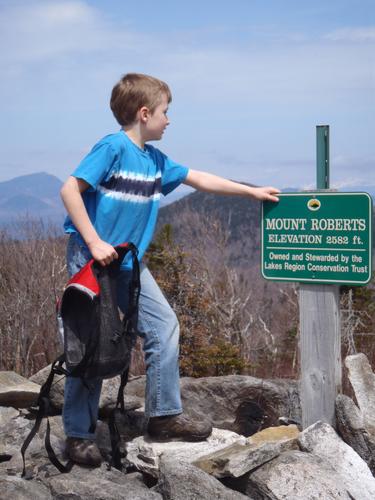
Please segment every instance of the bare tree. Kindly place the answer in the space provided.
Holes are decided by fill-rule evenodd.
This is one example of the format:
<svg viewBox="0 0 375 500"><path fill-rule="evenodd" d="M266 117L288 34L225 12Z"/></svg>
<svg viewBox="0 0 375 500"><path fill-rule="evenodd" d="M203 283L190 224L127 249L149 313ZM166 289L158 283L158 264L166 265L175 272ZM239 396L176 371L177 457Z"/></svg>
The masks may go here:
<svg viewBox="0 0 375 500"><path fill-rule="evenodd" d="M55 319L56 299L61 293L67 278L65 263L65 238L59 237L54 227L46 226L43 222L32 219L21 219L17 225L17 239L13 236L14 230L3 230L0 234L0 369L14 370L27 377L53 360L60 348L57 337Z"/></svg>

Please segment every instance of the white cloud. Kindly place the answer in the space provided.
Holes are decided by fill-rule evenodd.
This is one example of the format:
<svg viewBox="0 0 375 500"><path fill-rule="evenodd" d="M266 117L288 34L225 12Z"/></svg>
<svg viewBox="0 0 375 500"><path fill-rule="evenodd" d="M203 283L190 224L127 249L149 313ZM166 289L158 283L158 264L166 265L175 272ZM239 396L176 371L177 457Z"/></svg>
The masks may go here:
<svg viewBox="0 0 375 500"><path fill-rule="evenodd" d="M40 61L47 61L65 54L75 55L93 51L102 51L109 50L121 42L125 46L129 46L133 39L134 34L130 35L126 29L114 30L110 21L97 9L80 0L69 0L36 2L32 1L12 4L0 12L0 38L2 47L7 47L2 52L1 61L11 63L34 63Z"/></svg>
<svg viewBox="0 0 375 500"><path fill-rule="evenodd" d="M349 177L333 183L332 188L340 190L341 189L349 189L349 188L358 186L362 184L363 184L363 179L359 177Z"/></svg>
<svg viewBox="0 0 375 500"><path fill-rule="evenodd" d="M28 71L29 66L41 64L38 71L74 73L80 79L80 72L87 80L92 74L94 86L97 77L102 82L101 72L122 74L124 67L138 71L152 72L169 80L186 94L190 92L192 98L198 101L211 102L227 98L236 101L252 102L262 100L282 102L291 98L295 101L307 103L312 94L328 92L357 88L366 89L372 86L370 62L373 58L373 47L369 44L364 44L359 52L355 43L351 47L327 43L329 37L349 36L364 37L367 32L366 42L375 34L375 28L338 30L326 36L326 40L306 40L298 33L283 33L261 30L261 40L268 39L268 44L257 43L257 38L225 46L219 43L203 44L196 43L196 32L190 39L187 32L182 40L177 32L149 34L140 29L135 32L131 27L129 19L110 19L103 12L82 0L34 1L16 2L0 12L0 44L5 48L0 55L3 71L12 79Z"/></svg>
<svg viewBox="0 0 375 500"><path fill-rule="evenodd" d="M337 42L375 42L375 26L371 26L367 27L359 27L353 28L351 27L338 29L333 31L329 33L324 36L325 39Z"/></svg>
<svg viewBox="0 0 375 500"><path fill-rule="evenodd" d="M77 0L15 0L0 8L0 42L3 49L0 54L3 77L0 82L0 104L3 112L4 140L10 142L22 129L23 147L22 163L28 162L29 167L64 172L77 162L81 155L67 155L66 151L98 138L115 124L106 105L111 86L123 72L138 71L153 74L170 82L175 99L171 108L173 126L162 145L177 161L251 182L283 185L302 184L314 179L314 125L320 122L330 123L341 139L333 141L337 151L354 157L347 161L334 160L335 182L350 177L351 168L361 172L361 179L374 177L375 168L371 158L361 160L356 153L364 145L361 156L373 151L368 132L374 122L369 110L374 103L374 28L346 28L315 37L299 33L261 28L247 36L236 38L232 25L227 25L227 36L221 38L210 25L202 39L199 31L185 30L182 37L178 30L148 32L139 24L135 30L124 5L124 15L114 19L107 15L106 3ZM57 149L44 159L28 154L27 148L46 146ZM288 162L292 155L306 160Z"/></svg>
<svg viewBox="0 0 375 500"><path fill-rule="evenodd" d="M352 170L359 167L358 162L360 165L361 169L365 170L366 172L375 174L375 157L369 156L355 155L357 156L335 155L331 161L331 163L335 165L338 169L343 170Z"/></svg>

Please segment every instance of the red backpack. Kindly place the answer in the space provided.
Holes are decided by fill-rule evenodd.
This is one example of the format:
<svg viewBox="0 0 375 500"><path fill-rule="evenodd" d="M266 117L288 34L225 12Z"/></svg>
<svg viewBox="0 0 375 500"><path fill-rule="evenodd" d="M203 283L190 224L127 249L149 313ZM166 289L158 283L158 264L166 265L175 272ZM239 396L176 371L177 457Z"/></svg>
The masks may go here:
<svg viewBox="0 0 375 500"><path fill-rule="evenodd" d="M49 395L55 374L80 377L85 385L85 379L97 377L104 379L122 375L116 405L110 417L109 422L112 450L111 464L120 469L122 468L120 446L120 438L115 421L117 411L125 412L124 401L124 388L127 382L131 357L131 351L136 339L138 315L138 304L140 292L140 273L136 247L131 242L114 247L119 257L107 266L102 266L92 259L77 273L69 280L57 307L58 324L60 333L63 337L64 351L53 363L49 376L41 388L37 403L38 410L35 422L21 449L24 467L21 477L25 477L25 452L39 428L43 418L47 416L47 427L45 445L51 462L62 472L69 472L74 464L70 461L65 465L58 460L50 444L50 428L48 418L52 409ZM132 260L132 274L129 286L128 312L121 318L118 308L116 283L122 261L130 251ZM92 416L89 432L94 432L96 419Z"/></svg>

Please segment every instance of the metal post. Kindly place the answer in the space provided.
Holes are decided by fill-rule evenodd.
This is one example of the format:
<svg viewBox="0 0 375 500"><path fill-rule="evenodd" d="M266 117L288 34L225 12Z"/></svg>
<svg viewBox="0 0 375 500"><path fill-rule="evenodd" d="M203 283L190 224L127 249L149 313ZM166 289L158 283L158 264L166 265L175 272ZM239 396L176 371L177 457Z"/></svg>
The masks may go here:
<svg viewBox="0 0 375 500"><path fill-rule="evenodd" d="M316 126L316 157L317 189L329 189L330 180L329 177L329 171L330 167L329 162L329 126L327 125Z"/></svg>
<svg viewBox="0 0 375 500"><path fill-rule="evenodd" d="M335 401L337 394L341 389L341 357L339 295L339 287L332 285L309 285L301 284L299 294L300 316L300 335L301 377L300 382L302 413L302 425L304 429L318 420L324 421L335 427ZM317 189L329 189L329 126L317 126Z"/></svg>

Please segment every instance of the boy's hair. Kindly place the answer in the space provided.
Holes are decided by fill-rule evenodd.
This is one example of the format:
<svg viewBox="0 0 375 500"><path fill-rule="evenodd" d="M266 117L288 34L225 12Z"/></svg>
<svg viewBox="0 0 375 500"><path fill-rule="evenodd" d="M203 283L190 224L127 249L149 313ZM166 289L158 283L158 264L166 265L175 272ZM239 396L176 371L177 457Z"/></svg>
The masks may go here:
<svg viewBox="0 0 375 500"><path fill-rule="evenodd" d="M114 87L111 94L110 107L116 119L121 126L125 126L134 123L138 111L141 107L146 106L153 113L156 107L160 104L161 98L163 94L167 96L168 102L172 101L171 91L166 83L158 79L147 75L134 73L130 73L123 76L119 82Z"/></svg>

